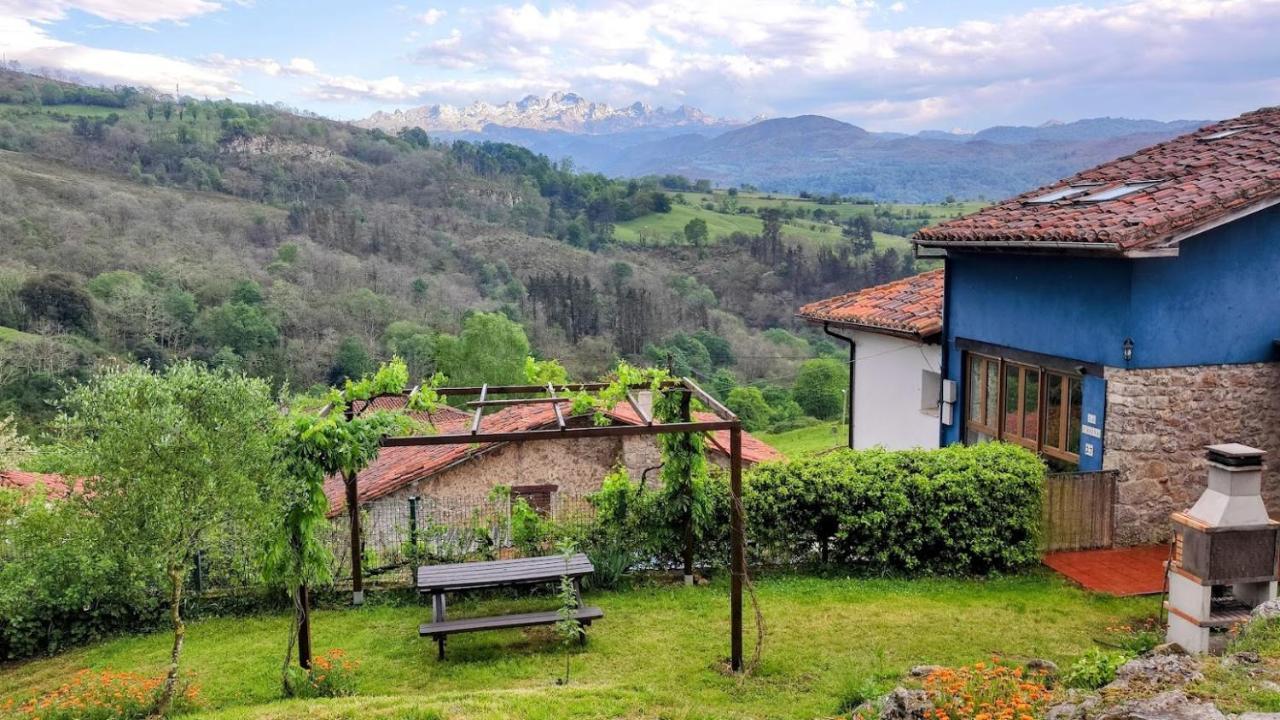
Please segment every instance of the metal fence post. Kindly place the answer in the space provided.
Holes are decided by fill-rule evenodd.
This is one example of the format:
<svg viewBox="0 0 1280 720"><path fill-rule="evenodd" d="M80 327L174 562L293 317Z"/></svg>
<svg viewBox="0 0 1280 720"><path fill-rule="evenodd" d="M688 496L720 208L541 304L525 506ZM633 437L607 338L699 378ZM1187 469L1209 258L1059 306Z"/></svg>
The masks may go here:
<svg viewBox="0 0 1280 720"><path fill-rule="evenodd" d="M408 498L409 510L409 532L410 544L415 554L418 552L418 507L419 497L415 495Z"/></svg>

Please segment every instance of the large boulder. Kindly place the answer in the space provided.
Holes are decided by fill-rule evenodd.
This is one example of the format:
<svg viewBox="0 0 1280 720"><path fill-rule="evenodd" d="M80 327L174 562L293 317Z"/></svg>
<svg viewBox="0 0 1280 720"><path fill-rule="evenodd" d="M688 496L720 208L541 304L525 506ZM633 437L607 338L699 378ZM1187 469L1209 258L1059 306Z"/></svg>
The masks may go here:
<svg viewBox="0 0 1280 720"><path fill-rule="evenodd" d="M1177 654L1162 654L1160 655L1147 655L1130 660L1117 670L1115 680L1107 686L1107 690L1149 690L1179 688L1203 678L1198 660L1194 656Z"/></svg>
<svg viewBox="0 0 1280 720"><path fill-rule="evenodd" d="M1264 602L1254 607L1251 611L1251 620L1269 620L1275 618L1280 617L1280 599L1273 599Z"/></svg>
<svg viewBox="0 0 1280 720"><path fill-rule="evenodd" d="M1226 716L1212 703L1190 698L1179 690L1172 690L1150 697L1123 702L1105 710L1096 716L1097 720L1227 720Z"/></svg>

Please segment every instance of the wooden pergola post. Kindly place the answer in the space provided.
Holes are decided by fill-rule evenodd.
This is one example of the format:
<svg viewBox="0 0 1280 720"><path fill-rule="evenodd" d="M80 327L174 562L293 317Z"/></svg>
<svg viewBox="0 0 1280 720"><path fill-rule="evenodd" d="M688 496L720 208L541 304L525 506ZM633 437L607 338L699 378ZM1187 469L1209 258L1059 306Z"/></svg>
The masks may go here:
<svg viewBox="0 0 1280 720"><path fill-rule="evenodd" d="M298 658L300 667L304 669L311 669L312 651L309 605L309 593L306 584L301 584L298 589L297 601L299 606L298 643Z"/></svg>
<svg viewBox="0 0 1280 720"><path fill-rule="evenodd" d="M742 500L742 479L741 426L736 424L730 431L731 561L731 668L736 674L744 670L743 655L742 591L746 573L745 556L745 521Z"/></svg>
<svg viewBox="0 0 1280 720"><path fill-rule="evenodd" d="M351 550L352 588L352 605L357 606L363 605L364 600L362 569L362 555L360 518L358 492L358 473L345 473L343 478L346 492L346 503L348 512ZM346 419L350 421L355 415L353 404L348 400L345 410Z"/></svg>

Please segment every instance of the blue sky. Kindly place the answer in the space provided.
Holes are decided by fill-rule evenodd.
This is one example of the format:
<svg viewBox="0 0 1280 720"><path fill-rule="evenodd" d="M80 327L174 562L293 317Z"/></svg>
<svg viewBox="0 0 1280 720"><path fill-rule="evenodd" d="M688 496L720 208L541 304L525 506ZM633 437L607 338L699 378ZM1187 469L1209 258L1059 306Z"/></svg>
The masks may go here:
<svg viewBox="0 0 1280 720"><path fill-rule="evenodd" d="M357 118L377 111L436 103L498 102L565 89L610 104L692 105L712 114L738 119L820 113L876 130L962 129L1103 116L1212 119L1280 101L1280 0L1034 0L780 2L768 0L663 0L458 3L409 0L387 3L308 2L261 0L0 0L0 53L29 67L52 69L92 81L141 84L199 95L282 103L338 118Z"/></svg>

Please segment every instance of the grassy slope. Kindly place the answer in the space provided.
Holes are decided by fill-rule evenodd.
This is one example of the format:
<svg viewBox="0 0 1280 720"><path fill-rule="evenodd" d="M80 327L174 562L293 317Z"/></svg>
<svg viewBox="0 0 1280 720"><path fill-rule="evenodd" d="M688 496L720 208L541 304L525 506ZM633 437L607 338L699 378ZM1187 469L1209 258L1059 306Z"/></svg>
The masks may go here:
<svg viewBox="0 0 1280 720"><path fill-rule="evenodd" d="M691 205L675 205L670 213L654 213L637 219L619 223L615 227L615 238L624 243L637 243L643 236L649 245L668 244L674 234L684 244L683 234L685 225L694 218L701 217L706 221L712 243L735 232L758 234L763 230L763 222L755 215L729 215ZM832 244L840 240L840 232L838 227L807 221L784 223L782 236L804 240L817 244ZM877 232L875 238L879 247L895 247L901 251L909 248L906 238Z"/></svg>
<svg viewBox="0 0 1280 720"><path fill-rule="evenodd" d="M816 454L845 445L847 438L847 427L839 422L826 422L781 433L756 433L756 437L775 448L789 458L795 458Z"/></svg>
<svg viewBox="0 0 1280 720"><path fill-rule="evenodd" d="M209 718L417 717L432 708L449 718L810 718L834 715L847 692L868 680L890 683L915 663L966 663L997 653L1013 658L1044 656L1059 662L1081 653L1108 624L1155 610L1153 601L1102 598L1082 592L1049 575L1040 573L981 581L773 577L758 583L768 634L759 674L741 683L720 673L716 664L727 654L727 592L723 581L704 588L648 587L624 593L592 593L587 600L604 608L607 618L592 628L587 648L574 651L572 683L559 688L553 680L564 667L558 644L548 630L492 632L454 637L445 663L434 660L434 645L417 637L416 628L428 613L423 607L370 607L317 613L314 621L316 648L342 647L362 662L359 697L327 701L278 701L278 670L287 620L283 615L203 621L189 626L186 665L202 688ZM71 672L86 667L161 673L170 638L163 634L119 639L54 657L0 669L0 701L56 686ZM544 600L465 602L450 608L454 616L549 604Z"/></svg>
<svg viewBox="0 0 1280 720"><path fill-rule="evenodd" d="M29 342L38 338L36 336L8 327L0 326L0 345L11 343Z"/></svg>

